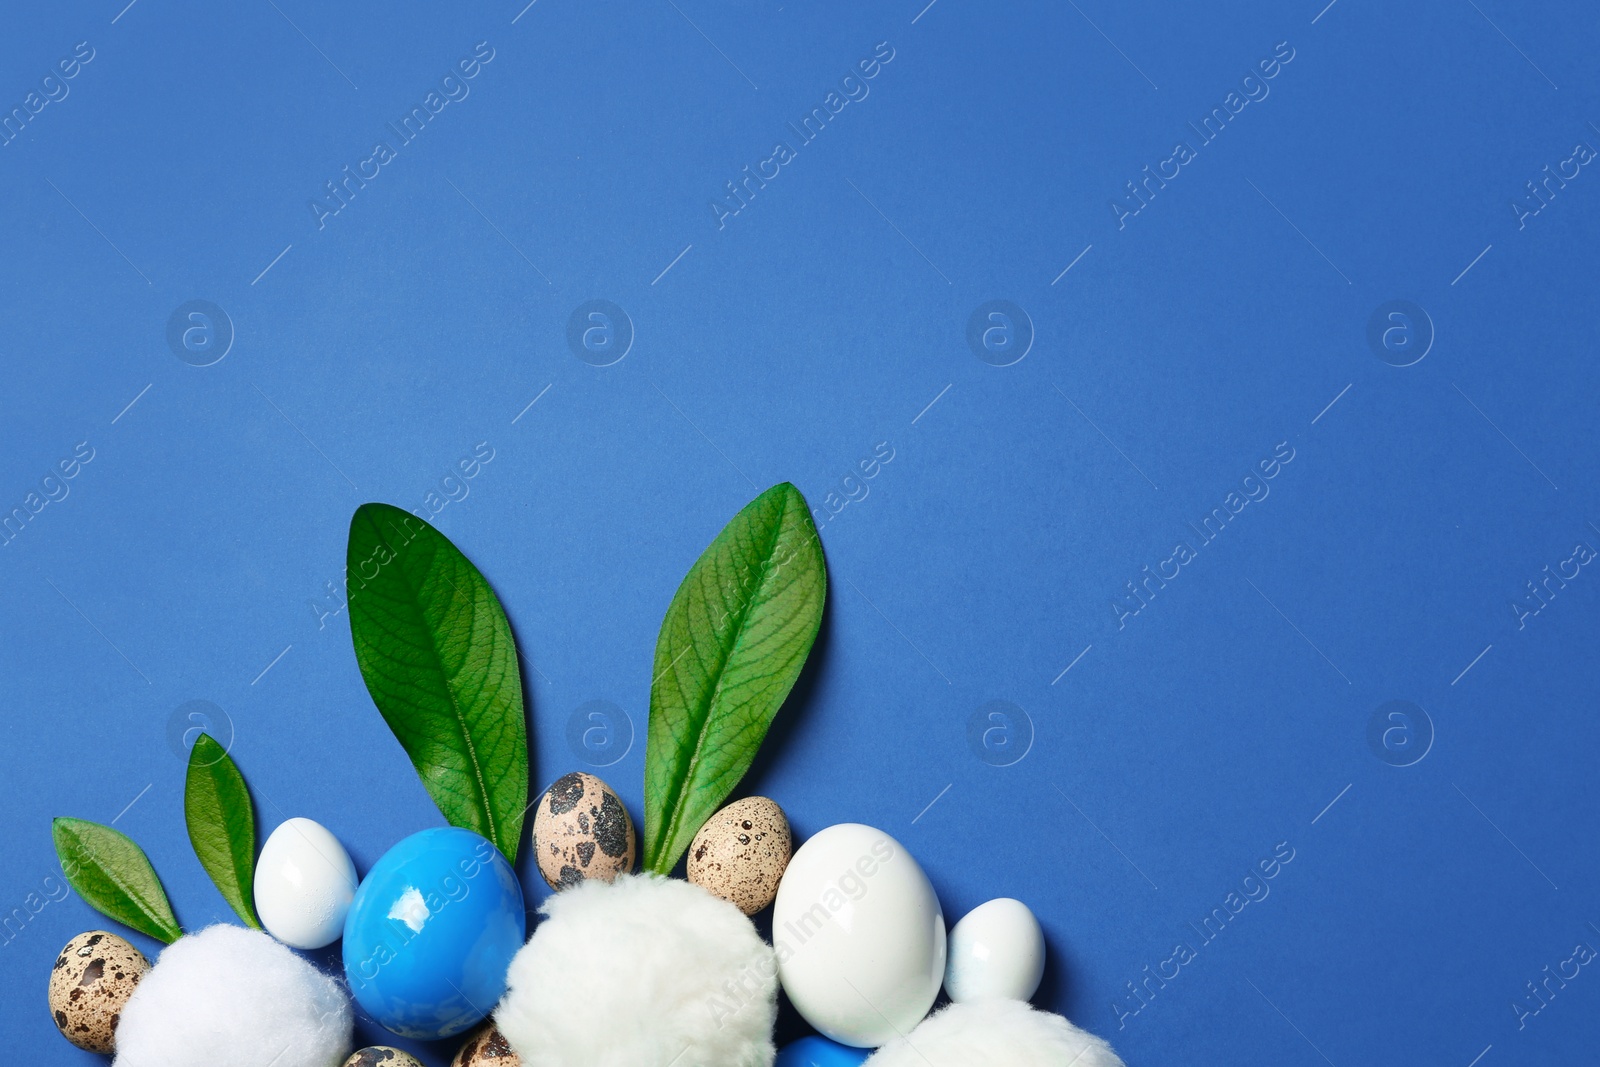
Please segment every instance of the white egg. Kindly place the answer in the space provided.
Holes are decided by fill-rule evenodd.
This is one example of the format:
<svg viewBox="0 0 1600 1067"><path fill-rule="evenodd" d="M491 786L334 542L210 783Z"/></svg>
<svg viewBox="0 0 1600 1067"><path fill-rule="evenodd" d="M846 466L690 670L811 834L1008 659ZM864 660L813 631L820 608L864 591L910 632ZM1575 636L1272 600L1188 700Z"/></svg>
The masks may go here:
<svg viewBox="0 0 1600 1067"><path fill-rule="evenodd" d="M292 818L279 825L269 836L260 853L254 879L254 896L257 914L268 933L286 945L305 950L322 948L339 939L358 881L354 865L339 840L318 822L303 818Z"/></svg>
<svg viewBox="0 0 1600 1067"><path fill-rule="evenodd" d="M782 986L799 1013L826 1037L853 1047L876 1047L911 1029L924 1018L937 996L946 966L946 932L941 906L923 870L900 843L880 830L849 822L829 827L810 838L792 857L780 883L774 908L773 935Z"/></svg>
<svg viewBox="0 0 1600 1067"><path fill-rule="evenodd" d="M961 919L950 932L944 989L954 1003L1001 999L1028 1001L1042 980L1045 958L1045 946L1041 927L1029 907L1013 898L997 898L980 905Z"/></svg>

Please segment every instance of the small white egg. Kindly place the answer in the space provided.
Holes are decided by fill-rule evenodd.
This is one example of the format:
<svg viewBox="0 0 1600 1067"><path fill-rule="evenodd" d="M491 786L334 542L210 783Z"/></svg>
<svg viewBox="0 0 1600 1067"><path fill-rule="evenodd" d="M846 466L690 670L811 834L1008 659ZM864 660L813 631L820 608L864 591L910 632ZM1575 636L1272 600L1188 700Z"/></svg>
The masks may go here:
<svg viewBox="0 0 1600 1067"><path fill-rule="evenodd" d="M279 825L266 840L259 857L254 880L254 895L257 914L268 933L289 947L305 950L320 949L339 939L358 881L354 865L339 840L318 822L304 818L292 818Z"/></svg>
<svg viewBox="0 0 1600 1067"><path fill-rule="evenodd" d="M1041 927L1029 907L1013 898L997 898L980 905L961 919L951 931L944 988L953 1003L1001 999L1028 1001L1039 987L1045 963L1045 945Z"/></svg>
<svg viewBox="0 0 1600 1067"><path fill-rule="evenodd" d="M828 1039L856 1047L877 1047L910 1030L922 1020L937 997L946 962L946 928L940 904L928 878L906 848L884 832L861 824L836 824L817 833L795 852L783 875L774 905L773 936L782 986L797 1011Z"/></svg>

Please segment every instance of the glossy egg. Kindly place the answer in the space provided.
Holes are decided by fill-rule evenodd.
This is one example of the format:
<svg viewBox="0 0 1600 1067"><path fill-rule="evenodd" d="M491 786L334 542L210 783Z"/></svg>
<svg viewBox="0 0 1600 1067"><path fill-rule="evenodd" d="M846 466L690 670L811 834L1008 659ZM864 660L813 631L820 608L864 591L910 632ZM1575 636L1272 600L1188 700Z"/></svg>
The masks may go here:
<svg viewBox="0 0 1600 1067"><path fill-rule="evenodd" d="M794 1042L778 1052L774 1067L858 1067L871 1055L871 1050L839 1044L826 1038L818 1036L808 1036Z"/></svg>
<svg viewBox="0 0 1600 1067"><path fill-rule="evenodd" d="M1024 903L1011 898L997 898L980 905L961 919L950 932L944 989L953 1002L1005 999L1028 1001L1042 980L1045 960L1045 945L1042 930L1034 914Z"/></svg>
<svg viewBox="0 0 1600 1067"><path fill-rule="evenodd" d="M483 1019L504 993L508 963L523 943L527 923L521 888L509 863L488 839L459 827L422 830L396 844L374 865L360 885L345 922L342 950L345 974L356 1001L377 1022L403 1037L429 1040L455 1036Z"/></svg>
<svg viewBox="0 0 1600 1067"><path fill-rule="evenodd" d="M420 1061L405 1051L388 1046L369 1046L358 1050L345 1060L342 1067L423 1067Z"/></svg>
<svg viewBox="0 0 1600 1067"><path fill-rule="evenodd" d="M610 882L619 874L631 871L636 853L636 837L630 817L617 794L599 777L576 771L561 777L540 797L534 819L531 842L542 877L552 888L561 889L592 878Z"/></svg>
<svg viewBox="0 0 1600 1067"><path fill-rule="evenodd" d="M816 834L793 855L780 885L774 909L773 936L783 988L800 1014L823 1035L848 1046L875 1047L911 1029L928 1013L945 975L946 933L941 906L923 870L899 842L880 830L860 824L838 824Z"/></svg>
<svg viewBox="0 0 1600 1067"><path fill-rule="evenodd" d="M304 818L291 818L274 829L260 851L252 889L257 914L268 933L284 944L296 949L313 950L328 946L341 936L345 919L359 881L350 857L336 837L318 822Z"/></svg>
<svg viewBox="0 0 1600 1067"><path fill-rule="evenodd" d="M487 1022L471 1033L451 1061L451 1067L520 1067L521 1060L512 1049L506 1039L492 1022Z"/></svg>
<svg viewBox="0 0 1600 1067"><path fill-rule="evenodd" d="M772 903L792 853L791 830L782 809L769 798L757 796L738 800L716 812L698 831L688 850L686 872L688 880L740 908L747 915L753 915Z"/></svg>
<svg viewBox="0 0 1600 1067"><path fill-rule="evenodd" d="M48 982L48 1000L52 1018L64 1037L79 1048L101 1053L114 1052L114 1031L121 1013L136 986L151 966L138 948L117 935L104 931L90 931L72 938L57 956Z"/></svg>

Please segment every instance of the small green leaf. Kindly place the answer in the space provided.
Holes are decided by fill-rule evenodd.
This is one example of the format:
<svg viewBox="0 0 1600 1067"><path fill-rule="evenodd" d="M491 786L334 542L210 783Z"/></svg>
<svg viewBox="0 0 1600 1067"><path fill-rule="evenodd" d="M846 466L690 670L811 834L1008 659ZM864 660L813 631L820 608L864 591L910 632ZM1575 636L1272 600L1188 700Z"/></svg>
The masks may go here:
<svg viewBox="0 0 1600 1067"><path fill-rule="evenodd" d="M127 837L111 827L73 818L55 818L51 826L56 851L67 880L86 902L104 915L168 944L183 936L168 899L145 853Z"/></svg>
<svg viewBox="0 0 1600 1067"><path fill-rule="evenodd" d="M775 715L798 677L818 632L826 594L826 568L818 535L805 499L793 485L784 482L765 491L737 514L692 566L668 608L656 646L645 765L645 830L642 862L645 870L669 874L703 823L719 807L747 771Z"/></svg>
<svg viewBox="0 0 1600 1067"><path fill-rule="evenodd" d="M208 734L200 733L190 752L185 788L185 814L189 838L198 859L223 896L249 928L261 928L253 906L253 879L256 853L255 820L252 802L244 778L224 748Z"/></svg>
<svg viewBox="0 0 1600 1067"><path fill-rule="evenodd" d="M371 697L410 758L427 790L449 823L475 831L492 841L508 859L515 861L528 799L528 745L521 679L514 639L501 604L479 570L441 533L413 515L387 504L367 503L358 508L351 521L347 553L350 622L356 657Z"/></svg>

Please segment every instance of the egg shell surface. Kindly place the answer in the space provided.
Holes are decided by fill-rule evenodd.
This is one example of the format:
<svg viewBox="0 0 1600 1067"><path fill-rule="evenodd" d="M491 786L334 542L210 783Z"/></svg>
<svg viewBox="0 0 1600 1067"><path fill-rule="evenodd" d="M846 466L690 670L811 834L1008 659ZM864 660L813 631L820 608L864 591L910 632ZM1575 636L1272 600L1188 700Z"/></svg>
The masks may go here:
<svg viewBox="0 0 1600 1067"><path fill-rule="evenodd" d="M391 1031L405 1037L428 1040L454 1036L477 1024L504 994L508 964L522 944L527 928L521 887L509 863L488 839L457 826L426 829L397 843L373 867L359 887L346 919L342 949L345 973L355 999L370 1016Z"/></svg>
<svg viewBox="0 0 1600 1067"><path fill-rule="evenodd" d="M290 818L275 828L261 849L252 886L256 912L267 932L284 944L296 949L311 950L327 947L341 936L345 919L358 885L356 870L345 848L329 830L309 818Z"/></svg>
<svg viewBox="0 0 1600 1067"><path fill-rule="evenodd" d="M451 1067L520 1067L521 1061L504 1036L492 1022L486 1022L468 1036L451 1061Z"/></svg>
<svg viewBox="0 0 1600 1067"><path fill-rule="evenodd" d="M774 1067L859 1067L871 1055L871 1050L842 1045L823 1037L813 1035L799 1039L778 1052Z"/></svg>
<svg viewBox="0 0 1600 1067"><path fill-rule="evenodd" d="M344 1062L342 1067L423 1067L420 1061L405 1051L388 1046L369 1046L352 1053Z"/></svg>
<svg viewBox="0 0 1600 1067"><path fill-rule="evenodd" d="M961 919L950 932L944 988L952 1001L957 1002L1004 999L1028 1001L1038 988L1045 966L1045 944L1041 927L1029 907L1014 898L996 898L978 906Z"/></svg>
<svg viewBox="0 0 1600 1067"><path fill-rule="evenodd" d="M740 908L746 915L754 915L772 903L792 853L792 837L787 819L780 807L769 798L756 796L738 800L717 811L697 832L687 853L686 870L688 880Z"/></svg>
<svg viewBox="0 0 1600 1067"><path fill-rule="evenodd" d="M632 869L636 853L636 837L632 822L620 798L602 779L584 772L572 772L555 781L538 800L530 841L542 876L553 889L566 888L591 878L608 882Z"/></svg>
<svg viewBox="0 0 1600 1067"><path fill-rule="evenodd" d="M828 827L812 837L792 856L775 901L773 935L782 986L799 1013L827 1038L854 1047L876 1047L913 1028L931 1008L945 975L946 931L940 903L924 872L904 847L888 834L866 825L849 823Z"/></svg>
<svg viewBox="0 0 1600 1067"><path fill-rule="evenodd" d="M141 978L151 968L147 959L134 945L108 931L90 931L72 938L57 956L48 981L48 998L51 1015L62 1035L79 1048L107 1054L114 1050L114 1033L120 1014Z"/></svg>

